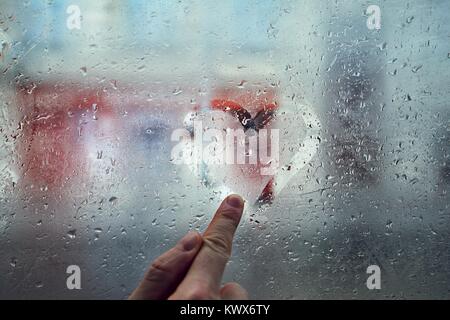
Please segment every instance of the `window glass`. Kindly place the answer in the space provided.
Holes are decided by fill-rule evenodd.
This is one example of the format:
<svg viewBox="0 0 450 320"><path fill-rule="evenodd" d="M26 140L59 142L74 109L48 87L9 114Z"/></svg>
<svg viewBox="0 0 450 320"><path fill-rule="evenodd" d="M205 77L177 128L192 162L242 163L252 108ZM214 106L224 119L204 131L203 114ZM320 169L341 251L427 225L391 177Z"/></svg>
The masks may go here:
<svg viewBox="0 0 450 320"><path fill-rule="evenodd" d="M234 243L233 254L223 280L240 282L257 299L347 298L449 298L450 163L450 46L449 1L314 1L141 1L121 2L106 0L19 1L5 0L0 3L0 257L0 298L127 298L152 260L170 247L190 229L204 230L221 200L230 192L238 192L246 199L246 209ZM245 128L244 138L225 151L234 152L231 163L214 163L222 155L213 147L225 144L228 133ZM82 290L67 289L67 267L75 265L82 271ZM366 282L374 265L381 269L381 290L370 290ZM215 155L212 160L191 158L195 141L200 141L205 155ZM241 107L251 116L240 124L232 110ZM176 132L184 132L189 139L177 141ZM213 128L219 136L204 137Z"/></svg>

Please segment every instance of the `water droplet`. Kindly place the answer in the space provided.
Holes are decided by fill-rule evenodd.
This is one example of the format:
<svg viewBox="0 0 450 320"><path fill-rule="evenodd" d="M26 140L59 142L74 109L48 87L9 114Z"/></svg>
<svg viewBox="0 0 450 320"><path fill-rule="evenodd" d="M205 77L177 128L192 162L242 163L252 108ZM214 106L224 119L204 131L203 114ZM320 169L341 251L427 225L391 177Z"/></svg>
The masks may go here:
<svg viewBox="0 0 450 320"><path fill-rule="evenodd" d="M386 49L387 45L387 42L384 42L380 44L377 46L380 50L382 50Z"/></svg>
<svg viewBox="0 0 450 320"><path fill-rule="evenodd" d="M414 73L417 73L422 67L422 65L417 65L419 66L415 66L412 68L412 72Z"/></svg>
<svg viewBox="0 0 450 320"><path fill-rule="evenodd" d="M76 229L72 229L68 231L67 234L70 239L74 239L76 236Z"/></svg>
<svg viewBox="0 0 450 320"><path fill-rule="evenodd" d="M172 93L174 96L181 94L183 91L179 88L175 88Z"/></svg>

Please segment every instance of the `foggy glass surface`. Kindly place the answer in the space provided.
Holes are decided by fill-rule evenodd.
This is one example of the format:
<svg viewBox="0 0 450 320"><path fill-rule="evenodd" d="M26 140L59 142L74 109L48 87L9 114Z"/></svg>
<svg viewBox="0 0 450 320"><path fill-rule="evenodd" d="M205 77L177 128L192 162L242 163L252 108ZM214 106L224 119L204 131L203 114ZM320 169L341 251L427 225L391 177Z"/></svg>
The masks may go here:
<svg viewBox="0 0 450 320"><path fill-rule="evenodd" d="M230 192L240 192L248 203L236 235L232 256L223 281L238 281L256 299L351 298L450 298L450 196L448 192L450 181L450 1L313 1L133 1L126 3L111 1L5 1L0 2L0 298L125 298L134 289L151 261L169 248L190 229L204 230L221 200ZM271 200L256 201L271 177L260 177L252 168L235 166L223 168L202 167L198 170L173 163L171 133L178 128L190 129L189 114L200 113L207 125L221 129L237 124L231 116L212 116L211 104L216 98L242 103L252 113L269 104L277 106L273 127L280 130L280 165ZM67 290L68 265L79 265L82 273L82 290ZM368 290L366 269L373 264L381 268L382 290ZM369 29L369 5L380 6L380 28ZM80 8L80 28L73 26L71 4ZM292 170L290 161L297 154L307 160Z"/></svg>

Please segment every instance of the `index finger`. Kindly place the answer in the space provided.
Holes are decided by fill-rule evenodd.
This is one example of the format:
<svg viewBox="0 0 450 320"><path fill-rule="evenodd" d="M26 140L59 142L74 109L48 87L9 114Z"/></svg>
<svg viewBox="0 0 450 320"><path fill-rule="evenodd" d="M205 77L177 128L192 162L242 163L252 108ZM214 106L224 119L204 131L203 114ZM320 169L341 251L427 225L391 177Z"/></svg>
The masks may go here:
<svg viewBox="0 0 450 320"><path fill-rule="evenodd" d="M187 293L193 288L197 288L200 284L205 291L214 292L218 294L224 269L231 255L232 243L235 232L241 218L244 206L244 201L239 195L229 195L221 204L203 235L203 245L192 264L190 269L182 282L176 291Z"/></svg>

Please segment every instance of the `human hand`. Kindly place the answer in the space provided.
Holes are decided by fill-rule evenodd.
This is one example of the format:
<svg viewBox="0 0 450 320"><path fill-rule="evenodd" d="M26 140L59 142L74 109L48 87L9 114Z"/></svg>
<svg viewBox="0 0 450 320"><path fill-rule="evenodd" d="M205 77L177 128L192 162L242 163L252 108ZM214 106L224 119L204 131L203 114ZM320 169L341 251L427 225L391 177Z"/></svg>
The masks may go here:
<svg viewBox="0 0 450 320"><path fill-rule="evenodd" d="M243 199L237 195L229 195L221 204L205 232L201 235L196 232L190 232L177 243L177 245L154 260L144 278L128 299L165 300L189 300L222 299L228 300L239 299L249 299L246 290L236 283L228 283L221 287L221 281L224 270L230 256L234 234L242 215L244 204Z"/></svg>

